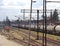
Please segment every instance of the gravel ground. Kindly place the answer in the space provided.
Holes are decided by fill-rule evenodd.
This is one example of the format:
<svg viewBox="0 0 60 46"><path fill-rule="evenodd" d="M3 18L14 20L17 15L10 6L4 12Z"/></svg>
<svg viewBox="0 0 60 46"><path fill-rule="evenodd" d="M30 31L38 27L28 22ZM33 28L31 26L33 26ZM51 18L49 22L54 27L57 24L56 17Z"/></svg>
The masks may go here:
<svg viewBox="0 0 60 46"><path fill-rule="evenodd" d="M20 44L10 40L7 40L5 36L0 35L0 46L24 46Z"/></svg>

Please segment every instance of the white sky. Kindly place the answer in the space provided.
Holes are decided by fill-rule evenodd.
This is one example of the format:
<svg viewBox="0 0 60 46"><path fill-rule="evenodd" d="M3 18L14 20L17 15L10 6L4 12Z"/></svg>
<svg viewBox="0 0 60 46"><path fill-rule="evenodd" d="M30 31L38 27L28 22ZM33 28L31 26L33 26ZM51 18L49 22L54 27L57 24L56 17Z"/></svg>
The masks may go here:
<svg viewBox="0 0 60 46"><path fill-rule="evenodd" d="M10 8L21 9L25 9L30 8L30 0L3 0L2 4L3 3L2 9L3 8ZM38 0L33 0L36 1L40 1Z"/></svg>
<svg viewBox="0 0 60 46"><path fill-rule="evenodd" d="M59 6L60 3L55 3L49 2L51 3L47 3L47 8L53 9L58 8L56 9L60 9L60 4ZM49 1L60 1L60 0L46 0Z"/></svg>
<svg viewBox="0 0 60 46"><path fill-rule="evenodd" d="M2 2L3 4L2 8L18 8L19 9L20 8L21 9L21 8L24 9L24 8L30 8L30 0L4 0ZM47 7L49 9L49 8L60 8L60 5L59 5L60 3L47 3ZM36 7L36 8L39 8L39 9L43 7L41 5L39 5L39 3L41 4L42 3L42 0L36 0L36 3L35 4L36 6L39 5L39 7ZM47 0L47 1L60 1L60 0ZM37 3L38 1L40 1L39 3ZM34 5L34 4L33 5ZM37 4L37 5L36 5ZM34 6L33 7L34 7Z"/></svg>
<svg viewBox="0 0 60 46"><path fill-rule="evenodd" d="M6 8L20 8L20 10L23 6L27 7L28 6L29 8L29 2L30 4L29 0L3 0L3 6L1 7Z"/></svg>
<svg viewBox="0 0 60 46"><path fill-rule="evenodd" d="M21 16L20 13L20 9L30 9L30 0L0 0L0 6L1 4L0 9L0 20L2 20L7 16L9 16L10 19L18 19L13 16L19 16L17 15ZM33 9L43 9L43 0L36 0L36 3L33 3ZM47 3L47 9L60 9L60 3ZM60 0L52 0L55 1L60 1ZM53 1L51 0L46 0L49 1ZM29 16L28 15L28 17L29 17ZM3 17L3 18L2 19L2 17Z"/></svg>
<svg viewBox="0 0 60 46"><path fill-rule="evenodd" d="M20 14L20 11L21 9L30 9L30 2L31 0L1 0L2 5L0 6L0 17L1 19L0 20L3 20L7 15L10 19L18 19L15 16L21 16L22 17L22 15ZM36 3L33 3L33 8L38 9L40 4L42 4L42 2L41 2L42 0L40 1L40 0L35 0L36 1ZM34 1L34 0L33 0ZM40 2L41 2L41 3ZM4 17L3 17L4 16ZM2 17L3 17L3 18Z"/></svg>

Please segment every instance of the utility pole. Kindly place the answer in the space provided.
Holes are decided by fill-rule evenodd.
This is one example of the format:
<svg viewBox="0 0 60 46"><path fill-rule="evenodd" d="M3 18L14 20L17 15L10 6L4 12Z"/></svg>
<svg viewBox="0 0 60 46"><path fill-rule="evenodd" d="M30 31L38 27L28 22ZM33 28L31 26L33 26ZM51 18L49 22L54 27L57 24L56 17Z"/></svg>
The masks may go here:
<svg viewBox="0 0 60 46"><path fill-rule="evenodd" d="M45 19L43 21L43 46L47 46L47 18L46 11L47 11L46 7L46 3L50 2L48 3L52 2L50 3L60 3L60 1L49 1L43 0L43 16L45 16Z"/></svg>
<svg viewBox="0 0 60 46"><path fill-rule="evenodd" d="M23 20L24 28L26 24L25 21L25 9L23 9Z"/></svg>
<svg viewBox="0 0 60 46"><path fill-rule="evenodd" d="M30 17L29 26L30 24L29 31L30 29L29 34L29 39L28 46L30 46L30 39L31 27L31 22L32 10L32 0L31 0L30 11Z"/></svg>
<svg viewBox="0 0 60 46"><path fill-rule="evenodd" d="M43 0L43 16L45 16L45 17L43 21L43 46L47 46L47 19L46 10L47 12L46 7L46 0Z"/></svg>
<svg viewBox="0 0 60 46"><path fill-rule="evenodd" d="M50 23L52 24L53 17L52 19L53 15L52 17L52 11L51 9L50 16Z"/></svg>
<svg viewBox="0 0 60 46"><path fill-rule="evenodd" d="M39 40L39 10L37 10L37 40Z"/></svg>
<svg viewBox="0 0 60 46"><path fill-rule="evenodd" d="M32 11L32 3L37 1L33 1L31 0L30 9L30 17L29 26L30 24L29 31L30 29L29 34L29 39L28 46L30 46L30 40L31 28L31 23Z"/></svg>

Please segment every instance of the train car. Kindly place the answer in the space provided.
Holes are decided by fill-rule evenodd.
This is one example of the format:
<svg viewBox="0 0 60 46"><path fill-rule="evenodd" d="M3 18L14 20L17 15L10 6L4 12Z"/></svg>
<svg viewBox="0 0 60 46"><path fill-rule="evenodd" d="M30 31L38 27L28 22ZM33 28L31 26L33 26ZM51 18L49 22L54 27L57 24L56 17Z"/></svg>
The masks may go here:
<svg viewBox="0 0 60 46"><path fill-rule="evenodd" d="M47 25L47 33L53 34L57 34L60 35L60 25ZM41 24L40 29L43 30L43 25L42 26ZM45 30L45 25L44 28Z"/></svg>
<svg viewBox="0 0 60 46"><path fill-rule="evenodd" d="M52 34L56 34L60 35L60 25L47 25L47 33ZM21 24L20 26L23 28L27 29L31 28L30 29L35 31L36 29L37 31L37 25L35 25L31 24L31 26L28 24L25 25L25 26ZM43 25L39 25L40 32L44 31L43 30ZM18 27L18 24L14 24L11 26ZM45 29L45 26L44 27Z"/></svg>

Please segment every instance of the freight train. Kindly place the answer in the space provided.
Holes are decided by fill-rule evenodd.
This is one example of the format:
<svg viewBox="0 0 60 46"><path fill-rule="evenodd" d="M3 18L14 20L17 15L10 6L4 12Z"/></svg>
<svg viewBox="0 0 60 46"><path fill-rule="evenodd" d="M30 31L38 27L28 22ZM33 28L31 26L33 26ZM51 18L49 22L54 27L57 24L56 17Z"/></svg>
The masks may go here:
<svg viewBox="0 0 60 46"><path fill-rule="evenodd" d="M60 35L60 25L47 25L47 33L56 35ZM31 26L28 24L24 25L24 24L17 25L19 24L13 24L10 26L21 28L28 29L29 31L29 28L34 31L37 31L37 25L35 24L31 24ZM43 32L43 25L39 25L39 26L38 29L39 27L39 32ZM44 27L45 29L45 26Z"/></svg>

